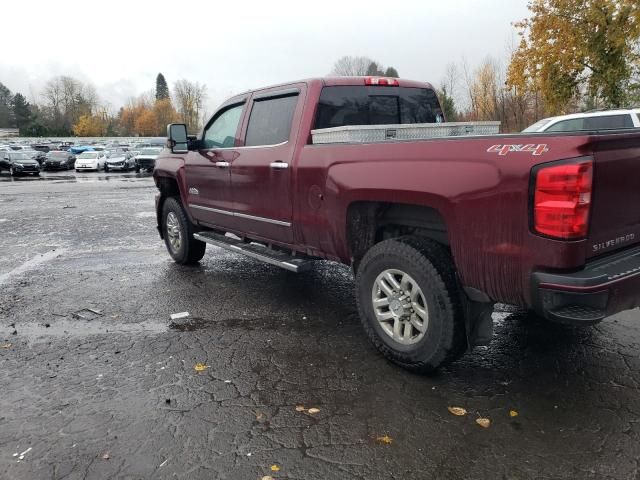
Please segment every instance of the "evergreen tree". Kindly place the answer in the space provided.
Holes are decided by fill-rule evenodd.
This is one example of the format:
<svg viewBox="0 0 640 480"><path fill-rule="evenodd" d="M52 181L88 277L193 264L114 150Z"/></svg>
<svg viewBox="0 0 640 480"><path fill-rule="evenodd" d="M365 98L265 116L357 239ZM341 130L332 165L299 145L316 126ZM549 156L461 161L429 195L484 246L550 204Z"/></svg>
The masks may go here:
<svg viewBox="0 0 640 480"><path fill-rule="evenodd" d="M155 96L157 100L170 99L169 89L165 78L162 73L158 73L156 80L156 91Z"/></svg>
<svg viewBox="0 0 640 480"><path fill-rule="evenodd" d="M385 72L384 75L384 76L394 78L399 78L399 75L397 70L393 67L388 67Z"/></svg>
<svg viewBox="0 0 640 480"><path fill-rule="evenodd" d="M30 105L22 94L16 93L12 101L13 115L14 115L16 127L17 127L22 131L30 124L31 118L31 110Z"/></svg>
<svg viewBox="0 0 640 480"><path fill-rule="evenodd" d="M13 115L12 101L13 97L10 90L4 85L0 82L0 128L7 128L15 126L15 121Z"/></svg>

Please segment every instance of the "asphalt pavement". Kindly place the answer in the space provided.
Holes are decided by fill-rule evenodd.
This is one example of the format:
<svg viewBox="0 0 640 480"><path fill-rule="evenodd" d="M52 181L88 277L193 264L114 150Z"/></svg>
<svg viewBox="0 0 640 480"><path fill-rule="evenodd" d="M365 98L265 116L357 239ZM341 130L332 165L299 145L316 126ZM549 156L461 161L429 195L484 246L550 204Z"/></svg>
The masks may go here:
<svg viewBox="0 0 640 480"><path fill-rule="evenodd" d="M353 278L348 267L321 261L313 270L298 275L210 246L200 266L184 267L172 263L156 230L153 181L148 174L46 172L39 178L11 179L5 171L0 176L0 479L263 479L624 479L639 480L640 438L640 312L624 312L592 328L578 329L553 325L505 307L494 314L495 335L490 347L477 348L455 364L430 377L411 374L385 361L366 340L356 313ZM171 321L170 314L189 311L189 317ZM467 415L453 416L448 407L464 408ZM476 420L489 419L488 429Z"/></svg>

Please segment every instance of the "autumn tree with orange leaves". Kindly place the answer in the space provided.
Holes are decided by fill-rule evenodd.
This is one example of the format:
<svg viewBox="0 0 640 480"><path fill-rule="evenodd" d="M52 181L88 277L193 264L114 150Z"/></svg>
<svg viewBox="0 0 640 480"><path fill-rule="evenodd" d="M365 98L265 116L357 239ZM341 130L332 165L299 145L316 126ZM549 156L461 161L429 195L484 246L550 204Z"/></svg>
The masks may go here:
<svg viewBox="0 0 640 480"><path fill-rule="evenodd" d="M636 0L530 0L528 7L532 14L530 18L516 23L521 39L518 49L513 53L508 70L507 85L522 92L540 92L547 114L565 113L574 108L571 103L581 96L586 97L592 106L619 107L626 105L631 99L631 92L639 86L634 84L634 74L638 74L640 34L640 2Z"/></svg>

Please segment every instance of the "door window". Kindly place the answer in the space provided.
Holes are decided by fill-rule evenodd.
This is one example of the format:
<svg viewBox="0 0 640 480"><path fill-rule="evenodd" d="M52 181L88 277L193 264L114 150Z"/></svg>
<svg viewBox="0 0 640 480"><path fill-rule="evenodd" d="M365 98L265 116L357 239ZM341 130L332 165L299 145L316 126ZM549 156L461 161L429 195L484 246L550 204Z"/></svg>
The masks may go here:
<svg viewBox="0 0 640 480"><path fill-rule="evenodd" d="M298 100L298 94L273 98L261 99L254 101L247 129L245 146L251 146L274 145L287 141L289 139L294 111Z"/></svg>
<svg viewBox="0 0 640 480"><path fill-rule="evenodd" d="M576 119L566 120L558 122L549 127L546 131L549 132L569 132L583 130L584 118L578 118Z"/></svg>
<svg viewBox="0 0 640 480"><path fill-rule="evenodd" d="M218 115L206 129L204 133L204 142L205 148L230 148L235 146L236 135L244 104L240 104L229 108Z"/></svg>

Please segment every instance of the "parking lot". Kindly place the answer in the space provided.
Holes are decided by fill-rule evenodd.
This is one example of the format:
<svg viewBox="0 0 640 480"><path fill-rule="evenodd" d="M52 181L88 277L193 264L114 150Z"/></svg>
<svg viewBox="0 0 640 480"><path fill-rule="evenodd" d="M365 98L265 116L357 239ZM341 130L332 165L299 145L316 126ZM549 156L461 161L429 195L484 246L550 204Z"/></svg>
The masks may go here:
<svg viewBox="0 0 640 480"><path fill-rule="evenodd" d="M413 375L385 361L367 341L357 318L350 269L323 261L313 270L299 275L209 246L201 265L189 268L173 264L157 234L154 207L155 188L150 174L78 173L71 171L20 178L0 174L0 478L12 479L152 478L299 479L640 479L639 311L622 313L589 330L556 326L502 306L494 315L496 337L488 348L478 348L458 362L430 377ZM447 407L466 408L467 415L452 416ZM189 311L189 317L172 321L169 315ZM476 424L478 417L491 419L488 429Z"/></svg>

